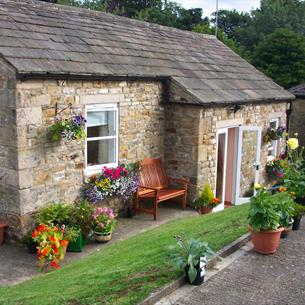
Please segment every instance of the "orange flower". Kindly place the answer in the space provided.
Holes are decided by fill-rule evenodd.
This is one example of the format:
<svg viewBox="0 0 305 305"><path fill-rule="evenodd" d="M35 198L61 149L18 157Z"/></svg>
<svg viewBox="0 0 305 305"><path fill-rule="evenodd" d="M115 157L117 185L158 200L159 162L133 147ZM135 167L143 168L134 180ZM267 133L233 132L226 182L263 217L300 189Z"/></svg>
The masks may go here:
<svg viewBox="0 0 305 305"><path fill-rule="evenodd" d="M56 232L58 232L59 228L58 230L58 226L57 228L56 226L52 229Z"/></svg>
<svg viewBox="0 0 305 305"><path fill-rule="evenodd" d="M46 256L49 252L49 250L48 249L44 249L41 254L42 256Z"/></svg>
<svg viewBox="0 0 305 305"><path fill-rule="evenodd" d="M62 240L61 243L62 246L67 246L68 245L68 241L66 240Z"/></svg>
<svg viewBox="0 0 305 305"><path fill-rule="evenodd" d="M279 192L286 192L287 188L286 190L286 187L282 186L280 187L279 188Z"/></svg>
<svg viewBox="0 0 305 305"><path fill-rule="evenodd" d="M212 199L212 203L216 205L220 203L220 199L215 197L215 198Z"/></svg>

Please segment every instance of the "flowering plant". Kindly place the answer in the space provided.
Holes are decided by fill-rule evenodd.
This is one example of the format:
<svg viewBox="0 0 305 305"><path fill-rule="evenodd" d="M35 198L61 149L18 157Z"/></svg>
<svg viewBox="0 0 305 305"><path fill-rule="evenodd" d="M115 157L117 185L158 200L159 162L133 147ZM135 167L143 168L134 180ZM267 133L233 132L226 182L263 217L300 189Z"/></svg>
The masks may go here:
<svg viewBox="0 0 305 305"><path fill-rule="evenodd" d="M54 142L60 141L62 139L69 141L74 140L78 140L82 139L86 137L85 130L86 119L81 115L73 115L72 118L68 119L63 119L59 116L55 116L55 123L49 128L51 139Z"/></svg>
<svg viewBox="0 0 305 305"><path fill-rule="evenodd" d="M99 207L94 210L92 217L93 219L93 223L94 231L97 232L101 233L105 235L110 235L112 232L116 224L115 217L115 216L112 209L111 208L103 207Z"/></svg>
<svg viewBox="0 0 305 305"><path fill-rule="evenodd" d="M281 155L275 159L268 162L267 161L266 167L266 171L268 175L271 179L282 179L284 176L285 170L288 166L287 160L285 159L283 155Z"/></svg>
<svg viewBox="0 0 305 305"><path fill-rule="evenodd" d="M269 127L266 132L264 136L265 141L268 142L278 140L284 136L286 131L286 128L284 126L280 126L277 128L271 128Z"/></svg>
<svg viewBox="0 0 305 305"><path fill-rule="evenodd" d="M136 192L138 188L138 176L136 168L131 164L127 166L127 167L123 164L115 168L104 167L100 173L90 177L84 188L84 197L93 203L100 201L108 197L117 195L121 197L126 200L132 196Z"/></svg>
<svg viewBox="0 0 305 305"><path fill-rule="evenodd" d="M68 241L64 239L64 230L62 230L56 226L40 224L33 232L32 235L33 240L37 243L37 249L38 261L39 269L43 270L43 268L49 266L56 269L60 269L59 261L62 261L65 255L65 249L68 244Z"/></svg>
<svg viewBox="0 0 305 305"><path fill-rule="evenodd" d="M220 204L220 200L218 198L214 197L214 195L209 184L210 183L206 183L201 193L199 198L194 201L196 210L197 209L199 209L202 207L206 207L213 208Z"/></svg>

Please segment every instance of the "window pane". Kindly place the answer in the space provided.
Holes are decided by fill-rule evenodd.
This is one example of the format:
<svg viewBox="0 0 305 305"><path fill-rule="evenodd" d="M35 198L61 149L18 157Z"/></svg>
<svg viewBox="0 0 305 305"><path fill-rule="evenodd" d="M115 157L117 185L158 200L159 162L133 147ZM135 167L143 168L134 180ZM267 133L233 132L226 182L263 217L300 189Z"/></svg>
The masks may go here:
<svg viewBox="0 0 305 305"><path fill-rule="evenodd" d="M87 137L96 137L111 136L115 136L116 134L116 112L117 111L114 110L110 111L104 111L88 112L87 121L88 119L87 128Z"/></svg>
<svg viewBox="0 0 305 305"><path fill-rule="evenodd" d="M114 139L104 139L106 140L91 141L87 141L87 165L90 166L98 165L102 164L115 163L116 161L116 140Z"/></svg>

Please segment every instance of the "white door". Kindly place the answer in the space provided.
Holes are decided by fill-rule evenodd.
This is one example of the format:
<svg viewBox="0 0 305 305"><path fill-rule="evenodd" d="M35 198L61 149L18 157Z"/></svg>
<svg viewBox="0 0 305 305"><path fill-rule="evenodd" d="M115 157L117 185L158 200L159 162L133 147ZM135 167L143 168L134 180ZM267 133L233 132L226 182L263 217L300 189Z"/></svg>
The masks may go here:
<svg viewBox="0 0 305 305"><path fill-rule="evenodd" d="M227 128L225 129L219 129L217 132L217 140L216 171L216 183L215 198L216 196L220 200L221 204L220 204L212 211L219 211L224 209L225 194L226 174L227 151L228 135L228 130Z"/></svg>
<svg viewBox="0 0 305 305"><path fill-rule="evenodd" d="M252 195L254 195L254 184L259 182L259 178L260 160L261 142L261 138L262 128L253 126L240 126L239 129L238 142L237 159L236 178L235 201L236 205L245 203L249 201Z"/></svg>

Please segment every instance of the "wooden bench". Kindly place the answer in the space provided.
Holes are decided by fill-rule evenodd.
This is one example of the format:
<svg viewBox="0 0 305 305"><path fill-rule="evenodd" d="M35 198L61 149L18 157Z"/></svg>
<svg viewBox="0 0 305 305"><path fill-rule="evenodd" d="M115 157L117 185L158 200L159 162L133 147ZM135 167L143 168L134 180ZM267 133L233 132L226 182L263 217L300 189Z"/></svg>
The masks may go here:
<svg viewBox="0 0 305 305"><path fill-rule="evenodd" d="M136 212L142 212L152 214L155 221L157 217L157 212L158 204L163 201L177 197L182 197L182 208L185 209L186 207L186 197L187 193L188 181L184 179L179 179L168 177L165 173L163 165L161 159L154 159L150 158L148 159L144 159L141 163L141 167L139 175L139 187L138 191L136 195ZM141 207L141 201L148 198L153 200L154 202L153 210L146 209ZM179 188L169 188L170 183L180 184L183 187Z"/></svg>

